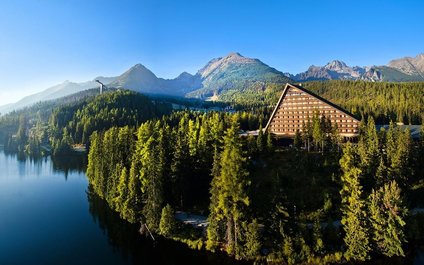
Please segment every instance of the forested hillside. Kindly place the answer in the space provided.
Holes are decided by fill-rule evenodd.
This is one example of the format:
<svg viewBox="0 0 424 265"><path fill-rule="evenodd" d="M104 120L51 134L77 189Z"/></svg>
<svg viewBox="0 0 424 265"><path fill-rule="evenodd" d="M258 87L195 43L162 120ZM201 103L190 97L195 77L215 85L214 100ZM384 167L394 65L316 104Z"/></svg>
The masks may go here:
<svg viewBox="0 0 424 265"><path fill-rule="evenodd" d="M403 117L403 122L420 123L423 118L422 96L424 83L397 84L351 81L305 82L304 87L344 107L358 116L363 116L358 142L354 144L342 142L333 124L324 117L314 116L303 132L296 133L292 146L283 148L276 146L272 134L262 133L262 128L281 92L283 86L269 85L241 93L225 94L238 111L173 111L172 105L184 107L182 99L156 96L153 100L136 92L125 90L110 91L98 96L84 95L59 103L49 102L4 116L0 125L7 129L5 149L38 155L51 148L52 154L68 153L74 144L86 144L89 148L87 174L91 190L95 192L125 219L132 223L141 221L154 233L186 243L194 248L226 252L237 259L252 260L271 260L282 264L315 263L334 263L366 260L375 255L382 257L400 257L424 241L424 216L415 210L424 206L423 159L424 137L413 143L408 130L402 131L392 122L388 130L377 131L373 115L382 124ZM177 221L173 216L176 210L208 216L208 227L204 232ZM221 103L203 103L188 101L189 106L218 106L217 110L223 110ZM241 130L259 130L258 136L239 137Z"/></svg>
<svg viewBox="0 0 424 265"><path fill-rule="evenodd" d="M65 138L72 140L72 143L87 143L92 132L100 130L106 130L113 126L135 126L145 121L159 116L163 113L169 113L171 110L169 104L163 104L159 103L153 104L149 98L139 93L126 90L109 93L105 93L96 97L91 102L84 102L60 107L54 110L49 119L49 127L51 131L51 142L54 147L59 141Z"/></svg>
<svg viewBox="0 0 424 265"><path fill-rule="evenodd" d="M360 117L365 117L372 116L378 124L389 124L390 120L407 124L422 124L424 120L424 82L408 83L377 83L361 81L329 81L325 82L309 82L301 84L306 88L331 101L343 107L352 113Z"/></svg>
<svg viewBox="0 0 424 265"><path fill-rule="evenodd" d="M315 81L302 83L303 87L344 108L360 118L371 116L375 119L377 124L388 124L391 120L395 122L402 122L406 124L422 124L424 120L424 82L406 83L377 83L362 81L335 81ZM245 90L241 90L236 87L227 91L220 96L220 100L235 103L242 105L244 109L250 109L260 106L270 108L275 105L284 88L283 84L265 84L255 86Z"/></svg>
<svg viewBox="0 0 424 265"><path fill-rule="evenodd" d="M418 244L424 240L423 214L407 215L408 210L424 206L424 200L419 194L424 188L422 181L424 176L421 170L424 142L424 137L418 142L412 142L409 131L402 131L392 123L388 130L377 132L372 118L362 125L358 144L342 144L331 124L314 117L309 130L298 135L292 148L276 148L271 135L259 133L258 137L240 137L238 132L248 124L259 126L257 117L247 113L217 113L179 112L155 121L148 121L137 128L123 127L114 127L103 133L94 133L91 137L87 174L91 187L123 218L131 222L141 221L153 232L169 238L185 242L194 248L216 251L223 250L238 259L272 261L278 264L323 264L366 260L375 255L382 257L404 256L409 246L405 243ZM175 209L207 215L209 223L205 235L201 231L178 222L174 217Z"/></svg>
<svg viewBox="0 0 424 265"><path fill-rule="evenodd" d="M34 126L37 122L41 122L41 124L47 124L49 118L53 110L63 105L79 104L79 102L83 102L93 97L98 94L98 89L92 89L73 94L59 99L51 100L37 103L31 106L0 116L0 143L7 142L7 138L11 135L15 134L18 130L20 123L20 116L26 124L26 127L30 128Z"/></svg>
<svg viewBox="0 0 424 265"><path fill-rule="evenodd" d="M152 102L149 98L136 92L125 90L110 91L101 95L94 96L99 92L95 91L81 92L75 95L67 97L61 100L43 103L21 111L11 113L1 118L0 124L4 127L3 134L4 144L7 151L39 155L49 150L54 154L68 152L73 144L87 144L90 134L96 130L102 131L114 126L135 126L147 120L152 119L171 112L171 104L161 101Z"/></svg>

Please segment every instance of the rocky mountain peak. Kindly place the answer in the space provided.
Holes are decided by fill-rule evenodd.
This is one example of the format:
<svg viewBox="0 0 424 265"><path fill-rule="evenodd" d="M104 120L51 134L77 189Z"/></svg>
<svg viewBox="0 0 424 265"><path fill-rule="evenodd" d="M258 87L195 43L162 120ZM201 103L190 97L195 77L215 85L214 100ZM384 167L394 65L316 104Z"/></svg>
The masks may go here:
<svg viewBox="0 0 424 265"><path fill-rule="evenodd" d="M206 66L199 70L198 74L204 78L205 78L211 74L216 71L220 71L225 70L228 66L233 65L239 65L252 63L259 62L258 60L249 58L243 56L239 53L235 52L232 52L227 55L228 56L216 58L211 60Z"/></svg>
<svg viewBox="0 0 424 265"><path fill-rule="evenodd" d="M424 54L420 54L415 57L405 57L398 59L393 60L389 62L387 66L398 70L408 75L419 76L423 77L424 75Z"/></svg>
<svg viewBox="0 0 424 265"><path fill-rule="evenodd" d="M349 67L342 61L337 60L333 60L325 65L324 68L335 71L343 70L344 69Z"/></svg>

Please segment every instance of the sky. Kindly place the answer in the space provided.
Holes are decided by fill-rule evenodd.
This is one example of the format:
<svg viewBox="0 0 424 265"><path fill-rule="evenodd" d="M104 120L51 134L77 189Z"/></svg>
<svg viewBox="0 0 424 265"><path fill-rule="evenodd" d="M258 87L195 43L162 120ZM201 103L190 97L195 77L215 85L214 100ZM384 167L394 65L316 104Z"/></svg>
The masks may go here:
<svg viewBox="0 0 424 265"><path fill-rule="evenodd" d="M138 63L142 63L159 77L174 78L184 71L194 73L213 58L224 56L231 52L238 52L247 57L256 58L283 72L298 73L304 71L311 65L323 65L334 59L343 60L349 65L383 65L396 58L424 53L424 1L418 0L353 1L259 0L206 0L188 1L164 0L138 1L120 0L113 1L101 0L0 0L0 105L16 101L25 96L42 90L67 80L78 82L91 80L97 76L116 76Z"/></svg>

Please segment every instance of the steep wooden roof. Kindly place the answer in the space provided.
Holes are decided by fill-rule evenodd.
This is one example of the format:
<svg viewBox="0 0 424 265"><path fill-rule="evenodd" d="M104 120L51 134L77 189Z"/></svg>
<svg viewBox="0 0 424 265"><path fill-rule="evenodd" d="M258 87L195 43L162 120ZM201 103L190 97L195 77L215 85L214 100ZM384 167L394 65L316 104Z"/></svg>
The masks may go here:
<svg viewBox="0 0 424 265"><path fill-rule="evenodd" d="M267 130L273 119L277 111L280 106L287 91L290 87L298 89L321 101L327 104L343 113L347 115L353 119L359 122L360 120L352 114L339 106L329 101L310 91L298 85L287 83L269 119L264 129Z"/></svg>

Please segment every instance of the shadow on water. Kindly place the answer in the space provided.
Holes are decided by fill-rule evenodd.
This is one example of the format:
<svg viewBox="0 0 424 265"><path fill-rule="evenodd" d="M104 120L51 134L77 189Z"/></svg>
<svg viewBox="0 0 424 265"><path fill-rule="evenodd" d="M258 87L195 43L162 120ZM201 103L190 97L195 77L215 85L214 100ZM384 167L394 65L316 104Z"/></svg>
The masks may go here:
<svg viewBox="0 0 424 265"><path fill-rule="evenodd" d="M223 254L215 253L204 251L191 250L184 244L158 237L154 243L149 237L141 236L138 232L139 226L135 224L131 224L121 219L118 214L110 209L105 201L95 194L89 186L87 193L89 204L89 210L94 220L109 238L109 244L113 247L115 251L121 254L123 258L130 264L164 264L168 265L175 264L193 265L208 264L213 265L224 264L251 264L237 261Z"/></svg>
<svg viewBox="0 0 424 265"><path fill-rule="evenodd" d="M19 168L21 169L20 176L25 175L25 171L27 165L31 165L37 168L41 169L42 165L51 161L53 171L63 173L67 180L69 173L85 173L87 166L87 157L86 153L78 153L76 152L65 155L50 156L43 156L27 155L21 152L7 152L1 148L0 150L3 151L5 156L11 159L16 159L22 165L26 165Z"/></svg>
<svg viewBox="0 0 424 265"><path fill-rule="evenodd" d="M85 153L73 153L68 155L52 156L51 158L53 165L53 170L55 171L64 173L65 177L66 180L68 176L68 174L73 172L80 173L85 173L87 166L87 157Z"/></svg>

